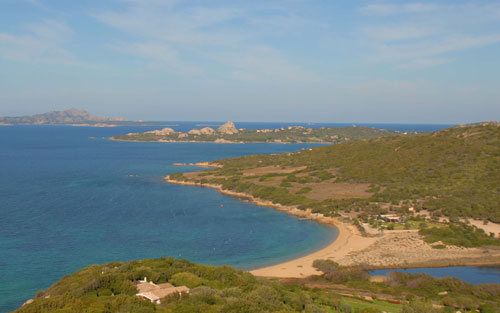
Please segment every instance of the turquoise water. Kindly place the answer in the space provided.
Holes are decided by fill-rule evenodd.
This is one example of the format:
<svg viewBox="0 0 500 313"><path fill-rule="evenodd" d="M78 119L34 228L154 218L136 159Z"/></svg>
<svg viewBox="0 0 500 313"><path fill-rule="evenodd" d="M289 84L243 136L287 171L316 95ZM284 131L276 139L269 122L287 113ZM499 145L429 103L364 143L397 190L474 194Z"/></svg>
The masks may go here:
<svg viewBox="0 0 500 313"><path fill-rule="evenodd" d="M162 177L170 173L196 169L192 167L172 167L173 162L197 162L256 153L275 153L298 150L312 145L255 144L244 145L189 143L146 143L114 142L102 137L148 129L143 127L98 128L51 126L15 126L0 128L0 278L0 313L15 309L39 290L46 288L63 276L90 264L167 256L172 256L206 264L228 264L244 269L249 269L280 262L310 252L328 244L337 235L335 230L310 221L302 221L275 210L242 202L235 198L224 196L212 189L165 184Z"/></svg>
<svg viewBox="0 0 500 313"><path fill-rule="evenodd" d="M298 150L313 145L295 144L259 144L147 143L113 142L106 138L113 135L150 130L159 127L132 127L100 128L53 126L14 126L0 128L0 278L0 312L12 311L41 289L46 288L63 276L90 264L167 256L172 256L206 264L228 264L244 269L248 269L279 263L321 248L335 238L337 230L309 221L302 221L272 209L260 207L225 196L211 189L173 185L163 183L163 176L170 173L197 169L190 167L172 167L173 162L197 162L257 153L276 153ZM400 130L437 130L447 125L384 125L384 128ZM288 126L284 124L245 123L237 127L254 128L270 128ZM184 131L196 127L194 123L179 123L174 129ZM318 123L310 127L333 126Z"/></svg>

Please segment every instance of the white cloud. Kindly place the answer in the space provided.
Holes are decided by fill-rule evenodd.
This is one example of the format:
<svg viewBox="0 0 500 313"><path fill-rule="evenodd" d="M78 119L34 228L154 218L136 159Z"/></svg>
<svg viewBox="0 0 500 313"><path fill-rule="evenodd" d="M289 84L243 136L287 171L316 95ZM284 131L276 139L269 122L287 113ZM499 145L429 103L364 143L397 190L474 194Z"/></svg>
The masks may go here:
<svg viewBox="0 0 500 313"><path fill-rule="evenodd" d="M405 64L400 64L402 65L397 66L397 68L402 69L421 69L438 66L444 64L452 62L454 60L443 58L422 58L418 59L415 59Z"/></svg>
<svg viewBox="0 0 500 313"><path fill-rule="evenodd" d="M386 44L382 44L378 49L380 54L379 57L386 60L417 60L421 58L438 56L446 53L460 51L472 48L480 47L498 43L500 42L500 34L492 34L494 35L471 36L455 36L442 39L428 40L424 42L415 42L396 45Z"/></svg>
<svg viewBox="0 0 500 313"><path fill-rule="evenodd" d="M365 49L371 50L369 58L378 62L393 63L394 67L400 69L422 69L440 65L458 59L455 55L451 56L449 54L467 50L496 44L500 42L500 5L469 3L457 5L430 5L421 3L401 4L384 3L368 5L360 9L362 13L375 15L366 19L365 23L360 29L360 41L364 43Z"/></svg>
<svg viewBox="0 0 500 313"><path fill-rule="evenodd" d="M72 31L66 25L53 20L44 20L42 23L30 24L26 27L29 33L22 35L4 33L0 33L0 57L9 60L21 61L37 63L64 64L74 64L76 61L72 54L68 50L63 47L64 42L68 40L72 35Z"/></svg>
<svg viewBox="0 0 500 313"><path fill-rule="evenodd" d="M429 27L417 25L395 25L387 26L383 25L385 26L366 27L361 31L371 39L382 42L387 42L403 40L421 38L433 34L435 30L430 29Z"/></svg>
<svg viewBox="0 0 500 313"><path fill-rule="evenodd" d="M131 44L125 43L111 46L118 51L132 54L143 59L147 60L147 67L151 69L166 68L171 71L183 74L195 74L201 72L197 68L182 61L179 57L177 51L167 44L166 43L152 42L140 42Z"/></svg>
<svg viewBox="0 0 500 313"><path fill-rule="evenodd" d="M37 0L23 0L23 1L33 5L41 8L42 7L44 6Z"/></svg>
<svg viewBox="0 0 500 313"><path fill-rule="evenodd" d="M125 0L123 9L95 13L94 17L101 22L136 38L135 42L114 44L114 47L122 51L143 58L149 58L152 64L156 64L155 69L162 66L181 73L203 72L202 68L216 65L229 78L251 80L256 77L279 77L287 81L291 80L289 75L306 77L311 76L297 66L292 66L293 62L274 46L268 42L260 42L263 36L295 34L307 21L296 14L292 8L293 2L288 6L277 6L271 1L257 8L250 2L230 2L223 5L210 4L202 2L156 1ZM263 10L267 14L256 14Z"/></svg>
<svg viewBox="0 0 500 313"><path fill-rule="evenodd" d="M417 3L409 3L405 4L370 4L365 6L360 9L361 12L365 14L382 15L404 14L413 13L422 13L431 11L435 10L439 8L438 6L433 4Z"/></svg>
<svg viewBox="0 0 500 313"><path fill-rule="evenodd" d="M272 81L291 82L317 82L321 79L316 75L298 66L291 63L277 50L271 47L265 46L258 46L246 51L236 51L226 54L215 56L221 64L229 65L233 69L231 74L233 78L242 80L266 82Z"/></svg>

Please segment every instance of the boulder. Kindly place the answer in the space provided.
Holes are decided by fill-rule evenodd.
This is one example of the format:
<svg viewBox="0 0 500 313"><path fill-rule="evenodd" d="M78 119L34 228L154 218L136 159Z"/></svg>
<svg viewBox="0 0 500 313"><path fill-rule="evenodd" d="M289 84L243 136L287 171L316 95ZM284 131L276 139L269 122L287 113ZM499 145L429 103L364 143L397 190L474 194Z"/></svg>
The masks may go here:
<svg viewBox="0 0 500 313"><path fill-rule="evenodd" d="M200 130L201 134L206 135L211 135L215 134L215 130L209 127L205 127Z"/></svg>
<svg viewBox="0 0 500 313"><path fill-rule="evenodd" d="M236 134L240 131L234 126L236 125L232 122L228 121L217 129L217 133L218 132L222 134L226 134L230 135L232 134Z"/></svg>
<svg viewBox="0 0 500 313"><path fill-rule="evenodd" d="M155 135L161 136L164 135L168 135L176 132L171 128L164 128L161 130L155 130L147 132L147 133L151 133Z"/></svg>

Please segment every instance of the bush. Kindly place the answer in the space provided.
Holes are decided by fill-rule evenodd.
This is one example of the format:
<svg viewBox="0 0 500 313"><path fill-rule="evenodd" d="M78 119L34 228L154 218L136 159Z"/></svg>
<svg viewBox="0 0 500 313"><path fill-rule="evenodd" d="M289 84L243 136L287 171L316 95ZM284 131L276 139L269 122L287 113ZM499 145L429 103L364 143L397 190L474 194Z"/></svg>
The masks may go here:
<svg viewBox="0 0 500 313"><path fill-rule="evenodd" d="M335 272L339 270L340 266L339 264L331 260L322 259L318 259L313 261L313 267L326 274L326 273L330 273Z"/></svg>
<svg viewBox="0 0 500 313"><path fill-rule="evenodd" d="M194 274L187 272L180 272L182 273L178 273L174 274L170 280L171 283L176 286L186 286L190 288L194 288L200 286L206 282L207 281L199 277Z"/></svg>
<svg viewBox="0 0 500 313"><path fill-rule="evenodd" d="M442 312L438 309L433 308L431 304L422 302L410 302L412 303L403 305L400 312L403 313L437 313Z"/></svg>

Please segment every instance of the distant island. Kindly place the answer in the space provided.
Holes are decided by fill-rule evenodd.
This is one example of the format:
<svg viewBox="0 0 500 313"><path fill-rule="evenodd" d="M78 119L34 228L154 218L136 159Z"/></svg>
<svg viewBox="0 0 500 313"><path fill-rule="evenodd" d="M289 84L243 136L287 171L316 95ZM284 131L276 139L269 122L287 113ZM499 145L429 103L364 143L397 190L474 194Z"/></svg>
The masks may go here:
<svg viewBox="0 0 500 313"><path fill-rule="evenodd" d="M216 129L209 127L204 127L200 129L193 129L187 132L177 132L171 128L167 128L139 133L130 133L125 135L112 137L111 140L130 141L159 142L203 142L226 143L328 143L332 144L336 143L359 140L366 140L389 136L414 136L422 133L413 131L405 132L378 129L369 127L332 127L308 128L301 126L292 126L274 129L259 129L255 130L251 129L236 128L234 123L229 121Z"/></svg>
<svg viewBox="0 0 500 313"><path fill-rule="evenodd" d="M0 126L17 125L17 124L26 125L61 125L80 126L103 127L128 126L172 126L171 124L160 122L129 121L122 118L113 118L94 115L83 109L72 108L64 111L51 111L47 113L23 116L9 117L0 117Z"/></svg>
<svg viewBox="0 0 500 313"><path fill-rule="evenodd" d="M0 117L0 123L5 125L8 124L17 124L40 125L53 125L60 124L84 126L113 126L117 123L121 123L126 120L122 118L111 118L94 115L84 110L73 108L62 111L52 111L47 113L24 116L12 117Z"/></svg>

